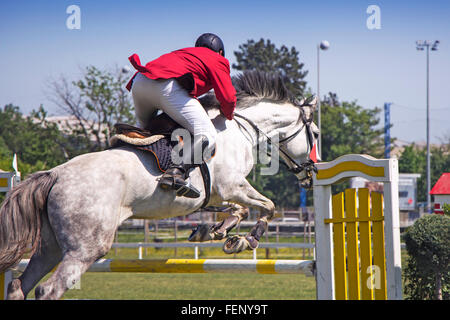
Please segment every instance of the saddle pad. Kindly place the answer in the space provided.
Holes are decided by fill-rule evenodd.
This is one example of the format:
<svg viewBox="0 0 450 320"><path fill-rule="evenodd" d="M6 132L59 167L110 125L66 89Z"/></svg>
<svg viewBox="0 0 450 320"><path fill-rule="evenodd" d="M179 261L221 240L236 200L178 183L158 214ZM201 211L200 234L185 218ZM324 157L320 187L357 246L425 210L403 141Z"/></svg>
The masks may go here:
<svg viewBox="0 0 450 320"><path fill-rule="evenodd" d="M111 149L123 146L128 146L151 153L156 159L159 170L164 173L172 164L172 159L171 154L173 147L177 144L173 140L172 142L170 137L161 135L152 136L148 138L144 139L128 139L130 138L119 134L117 134L110 139ZM144 141L148 141L145 145Z"/></svg>
<svg viewBox="0 0 450 320"><path fill-rule="evenodd" d="M143 146L134 146L138 149L151 152L155 157L157 161L158 167L164 173L173 163L171 153L174 146L177 143L172 141L169 137L164 137L151 144Z"/></svg>

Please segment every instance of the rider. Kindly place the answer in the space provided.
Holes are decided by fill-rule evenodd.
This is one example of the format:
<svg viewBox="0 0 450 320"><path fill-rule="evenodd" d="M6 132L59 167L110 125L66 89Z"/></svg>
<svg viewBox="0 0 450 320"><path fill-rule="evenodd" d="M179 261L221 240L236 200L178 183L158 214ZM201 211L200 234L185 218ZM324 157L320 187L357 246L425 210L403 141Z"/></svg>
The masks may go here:
<svg viewBox="0 0 450 320"><path fill-rule="evenodd" d="M162 110L175 121L193 134L194 138L189 154L183 155L181 163L172 165L162 176L159 183L161 188L176 190L178 195L197 199L201 193L186 181L190 172L196 165L193 160L194 150L201 150L202 154L210 154L214 148L217 132L208 115L200 103L196 98L212 89L221 105L221 112L229 120L233 119L236 102L236 92L231 82L229 61L225 57L225 52L223 42L217 35L210 33L205 33L198 38L194 47L180 49L164 55L142 66L138 55L134 54L128 59L137 71L127 85L127 89L132 91L136 114L141 126L145 126L147 121L157 108Z"/></svg>

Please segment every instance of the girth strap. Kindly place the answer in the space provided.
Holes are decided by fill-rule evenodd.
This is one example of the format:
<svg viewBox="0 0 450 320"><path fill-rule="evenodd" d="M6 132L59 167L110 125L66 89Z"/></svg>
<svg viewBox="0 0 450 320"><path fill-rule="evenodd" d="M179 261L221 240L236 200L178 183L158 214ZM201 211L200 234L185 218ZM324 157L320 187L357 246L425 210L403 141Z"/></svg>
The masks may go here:
<svg viewBox="0 0 450 320"><path fill-rule="evenodd" d="M211 180L209 168L206 162L203 162L199 167L201 172L204 184L205 192L205 198L202 204L201 208L202 208L206 207L210 200L211 190Z"/></svg>

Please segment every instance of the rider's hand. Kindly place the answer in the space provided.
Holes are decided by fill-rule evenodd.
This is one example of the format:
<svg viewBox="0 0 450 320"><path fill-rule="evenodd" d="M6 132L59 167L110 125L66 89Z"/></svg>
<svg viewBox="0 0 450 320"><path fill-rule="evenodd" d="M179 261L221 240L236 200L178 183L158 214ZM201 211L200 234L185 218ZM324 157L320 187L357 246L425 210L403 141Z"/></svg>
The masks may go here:
<svg viewBox="0 0 450 320"><path fill-rule="evenodd" d="M234 117L234 110L230 116L225 115L223 111L221 110L220 109L220 113L229 120L232 120Z"/></svg>

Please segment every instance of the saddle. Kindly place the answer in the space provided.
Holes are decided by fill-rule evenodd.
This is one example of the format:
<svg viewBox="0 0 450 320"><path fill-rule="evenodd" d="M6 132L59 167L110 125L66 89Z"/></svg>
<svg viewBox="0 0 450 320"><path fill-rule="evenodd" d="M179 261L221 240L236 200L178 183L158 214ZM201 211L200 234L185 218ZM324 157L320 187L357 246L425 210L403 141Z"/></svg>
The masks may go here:
<svg viewBox="0 0 450 320"><path fill-rule="evenodd" d="M163 173L172 165L171 154L173 148L177 142L171 141L171 133L180 126L164 113L151 119L145 129L122 123L117 123L114 125L115 131L115 135L110 138L110 145L112 149L126 145L131 146L137 149L152 153L157 162L159 170Z"/></svg>
<svg viewBox="0 0 450 320"><path fill-rule="evenodd" d="M127 124L121 123L116 123L114 126L116 134L110 139L110 144L113 148L121 141L128 144L139 146L143 146L152 144L163 138L171 135L174 130L181 127L166 114L164 113L151 118L145 128L141 128Z"/></svg>
<svg viewBox="0 0 450 320"><path fill-rule="evenodd" d="M141 128L127 124L121 123L114 124L115 133L110 139L110 149L126 146L130 146L136 149L148 152L154 156L159 170L163 173L173 164L172 157L172 151L179 141L171 141L171 133L176 129L181 128L181 126L170 118L167 114L162 113L151 118L145 128ZM206 206L209 201L210 197L211 182L209 170L206 162L199 165L202 176L206 192L202 208Z"/></svg>

